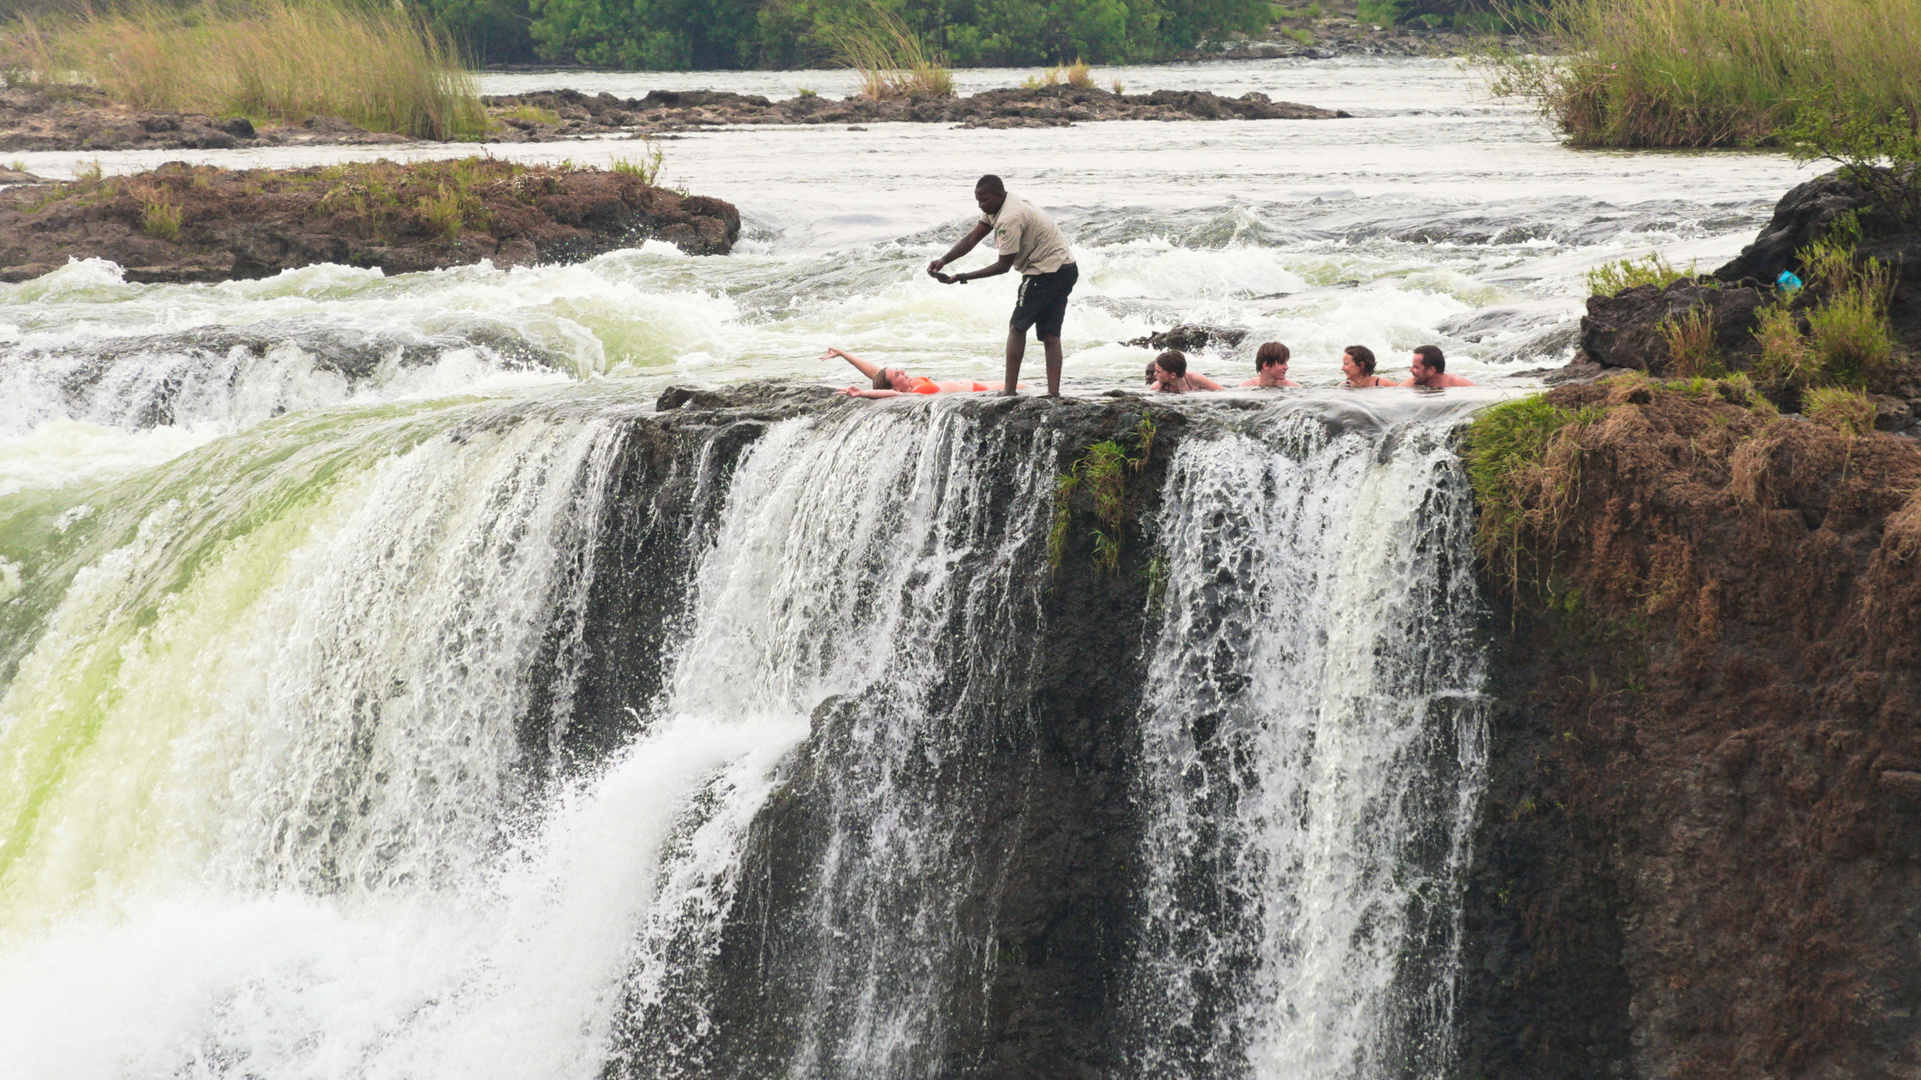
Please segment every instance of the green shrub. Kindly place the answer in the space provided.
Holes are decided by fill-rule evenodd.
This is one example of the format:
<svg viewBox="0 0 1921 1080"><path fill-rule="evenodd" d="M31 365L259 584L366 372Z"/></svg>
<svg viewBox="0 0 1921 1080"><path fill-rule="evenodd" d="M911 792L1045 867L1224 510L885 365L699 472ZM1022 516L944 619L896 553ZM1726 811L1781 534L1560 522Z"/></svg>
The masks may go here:
<svg viewBox="0 0 1921 1080"><path fill-rule="evenodd" d="M1767 382L1798 387L1808 385L1816 369L1812 363L1811 354L1793 311L1786 304L1771 304L1758 311L1759 324L1755 332L1760 350L1751 370L1754 376Z"/></svg>
<svg viewBox="0 0 1921 1080"><path fill-rule="evenodd" d="M1883 298L1868 285L1858 284L1847 288L1824 304L1808 312L1812 348L1820 368L1829 382L1858 386L1886 365L1892 355L1893 337L1885 313Z"/></svg>

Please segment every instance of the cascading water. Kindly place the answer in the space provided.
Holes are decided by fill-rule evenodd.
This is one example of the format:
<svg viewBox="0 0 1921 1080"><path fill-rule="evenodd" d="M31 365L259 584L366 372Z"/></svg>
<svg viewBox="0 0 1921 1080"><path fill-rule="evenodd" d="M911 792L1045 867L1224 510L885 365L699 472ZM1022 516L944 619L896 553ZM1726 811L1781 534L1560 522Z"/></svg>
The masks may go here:
<svg viewBox="0 0 1921 1080"><path fill-rule="evenodd" d="M1144 926L1129 1004L1143 1029L1157 1033L1135 1055L1141 1075L1262 1078L1440 1076L1448 1062L1456 902L1483 754L1481 698L1485 651L1471 555L1471 498L1443 422L1375 423L1299 409L1279 412L1248 430L1185 441L1170 473L1159 535L1167 567L1164 619L1149 668L1141 789L1148 808Z"/></svg>
<svg viewBox="0 0 1921 1080"><path fill-rule="evenodd" d="M1044 666L1074 630L1046 563L1054 475L1086 436L1086 416L941 403L708 423L688 414L674 468L713 516L689 530L683 570L647 567L687 586L686 613L657 612L670 661L658 692L602 717L574 701L602 636L593 594L632 524L610 502L665 428L618 398L542 407L480 404L269 423L176 460L160 482L108 488L40 524L38 559L24 562L14 673L0 704L8 769L0 851L0 1054L37 1076L490 1077L923 1077L1010 1069L986 1033L1033 1006L1042 977L1116 986L1098 1031L1144 1073L1205 1076L1429 1075L1445 1062L1453 883L1475 782L1479 656L1462 491L1439 419L1341 423L1313 404L1246 414L1189 409L1148 543L1164 584L1143 649L1081 661L1137 674L1138 696L1093 700L1121 721L1072 756L1137 847L1097 888L1136 896L1136 924L1106 914L1108 939L1138 941L1133 959L1074 943L1073 927L1033 929L1021 882L1054 872L1064 808ZM615 723L633 735L604 761L566 759L568 726ZM1037 976L1050 963L1112 970Z"/></svg>

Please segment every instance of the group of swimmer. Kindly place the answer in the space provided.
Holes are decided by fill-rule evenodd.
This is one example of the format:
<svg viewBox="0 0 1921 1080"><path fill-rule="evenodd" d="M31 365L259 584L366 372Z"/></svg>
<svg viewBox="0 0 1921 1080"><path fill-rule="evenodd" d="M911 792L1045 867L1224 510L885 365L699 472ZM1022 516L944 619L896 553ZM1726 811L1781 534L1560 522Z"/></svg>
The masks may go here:
<svg viewBox="0 0 1921 1080"><path fill-rule="evenodd" d="M1050 217L1031 203L1008 192L999 176L982 176L973 193L981 215L969 233L926 269L928 274L946 285L1017 271L1022 276L1005 349L1005 378L999 381L933 380L869 362L832 347L820 359L844 358L870 380L869 387L849 386L841 393L870 398L949 392L995 392L1010 396L1027 387L1018 380L1029 328L1034 329L1043 346L1049 396L1059 396L1063 353L1060 338L1067 300L1079 276L1070 246ZM1438 347L1426 344L1414 350L1408 379L1397 383L1375 373L1376 357L1366 346L1352 345L1343 350L1342 363L1346 387L1472 387L1469 380L1445 371L1445 357ZM1219 391L1225 387L1204 375L1188 371L1187 357L1177 350L1162 351L1147 368L1147 382L1161 392ZM1291 351L1281 342L1266 342L1255 353L1255 376L1238 384L1243 387L1299 387L1286 376ZM976 271L950 274L944 268L969 253L990 233L995 237L997 261Z"/></svg>
<svg viewBox="0 0 1921 1080"><path fill-rule="evenodd" d="M1375 374L1377 360L1371 349L1361 345L1350 345L1342 354L1343 386L1347 388L1404 387L1444 388L1474 386L1470 380L1445 371L1445 355L1437 346L1423 345L1413 350L1408 379L1397 382ZM1146 367L1146 382L1161 392L1219 391L1228 388L1205 375L1189 371L1186 356L1177 350L1166 350ZM1259 346L1255 355L1255 375L1239 383L1238 387L1299 387L1287 374L1291 354L1288 346L1279 342L1266 342Z"/></svg>

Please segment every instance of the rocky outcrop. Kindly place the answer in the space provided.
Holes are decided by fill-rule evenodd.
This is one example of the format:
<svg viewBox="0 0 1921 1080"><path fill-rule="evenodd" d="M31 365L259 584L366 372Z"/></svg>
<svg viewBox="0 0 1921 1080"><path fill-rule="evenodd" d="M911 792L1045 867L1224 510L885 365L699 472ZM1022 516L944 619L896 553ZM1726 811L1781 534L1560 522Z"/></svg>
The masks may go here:
<svg viewBox="0 0 1921 1080"><path fill-rule="evenodd" d="M170 164L149 173L106 179L96 176L65 184L10 187L0 192L0 281L21 281L44 274L74 258L101 257L121 266L132 281L214 281L265 276L318 262L375 268L396 274L490 261L499 266L578 261L657 237L694 254L726 254L740 233L738 210L722 200L672 193L625 172L523 166L503 161L470 159L454 162L356 164L319 169L238 171Z"/></svg>
<svg viewBox="0 0 1921 1080"><path fill-rule="evenodd" d="M1592 296L1587 302L1587 313L1580 323L1579 349L1589 362L1609 367L1667 372L1670 350L1666 328L1688 317L1704 318L1710 327L1714 344L1730 367L1745 368L1759 349L1753 333L1758 323L1757 313L1769 298L1762 289L1745 287L1718 287L1718 283L1683 280L1663 288L1652 285L1637 286L1613 296Z"/></svg>
<svg viewBox="0 0 1921 1080"><path fill-rule="evenodd" d="M248 118L143 109L117 103L92 86L59 86L45 89L18 87L0 89L0 152L214 149L312 144L378 145L411 142L406 136L367 131L339 118L314 116L299 124L257 129Z"/></svg>
<svg viewBox="0 0 1921 1080"><path fill-rule="evenodd" d="M1683 387L1564 387L1547 398L1566 409L1599 408L1599 418L1573 428L1564 506L1540 506L1539 552L1545 593L1526 580L1502 620L1490 773L1466 904L1459 1075L1495 1077L1913 1077L1920 1068L1921 967L1913 942L1921 921L1921 725L1921 576L1921 446L1880 434L1859 438L1755 408L1739 387L1691 397Z"/></svg>
<svg viewBox="0 0 1921 1080"><path fill-rule="evenodd" d="M1199 324L1182 324L1165 331L1159 331L1121 343L1131 347L1178 350L1185 352L1194 352L1214 346L1236 347L1245 340L1249 332L1246 328L1229 328L1208 326Z"/></svg>
<svg viewBox="0 0 1921 1080"><path fill-rule="evenodd" d="M724 91L651 91L643 98L620 99L605 93L590 96L572 89L483 98L501 129L496 137L506 141L532 141L605 134L618 131L668 132L708 126L780 124L862 124L884 122L944 123L975 127L1050 126L1105 120L1213 120L1330 119L1348 116L1343 112L1272 100L1255 91L1231 99L1205 91L1157 91L1146 94L1113 93L1103 88L1060 85L1046 87L995 89L964 97L919 97L882 101L857 96L839 100L808 94L781 100Z"/></svg>

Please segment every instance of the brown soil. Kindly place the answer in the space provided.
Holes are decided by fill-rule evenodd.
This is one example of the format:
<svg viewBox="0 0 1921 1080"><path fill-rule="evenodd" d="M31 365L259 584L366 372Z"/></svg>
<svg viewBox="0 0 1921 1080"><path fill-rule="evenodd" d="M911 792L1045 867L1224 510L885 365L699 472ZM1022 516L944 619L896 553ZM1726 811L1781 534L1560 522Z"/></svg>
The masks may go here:
<svg viewBox="0 0 1921 1080"><path fill-rule="evenodd" d="M651 91L642 99L621 99L605 93L589 96L572 89L483 98L490 115L503 130L491 137L503 141L539 141L625 132L668 132L721 125L834 124L896 122L950 123L970 127L1045 127L1092 121L1121 120L1334 119L1348 113L1271 100L1258 92L1231 99L1203 91L1159 91L1149 94L1117 94L1098 87L1061 86L999 89L961 97L877 101L861 97L833 99L811 94L777 101L761 96L719 91ZM536 110L558 117L556 124L528 114Z"/></svg>
<svg viewBox="0 0 1921 1080"><path fill-rule="evenodd" d="M384 161L316 169L236 171L171 163L146 174L0 189L0 282L37 278L74 258L99 257L114 261L132 281L210 281L263 276L319 262L378 268L394 273L437 269L490 259L498 266L577 261L653 238L671 241L690 254L726 254L739 233L739 212L718 199L681 195L648 185L636 174L528 166L478 158L404 165Z"/></svg>
<svg viewBox="0 0 1921 1080"><path fill-rule="evenodd" d="M1747 408L1744 391L1697 384L1696 393L1636 382L1558 388L1549 401L1605 410L1576 433L1565 527L1540 539L1554 577L1547 596L1529 591L1511 610L1488 797L1469 894L1462 1008L1465 1061L1490 1077L1608 1076L1610 1059L1645 1077L1921 1076L1921 1053L1912 1018L1921 1004L1921 619L1921 446L1882 434L1859 438Z"/></svg>
<svg viewBox="0 0 1921 1080"><path fill-rule="evenodd" d="M394 144L414 141L404 136L366 131L336 117L308 117L302 125L259 128L244 118L146 110L115 102L96 89L79 86L60 86L44 90L21 87L0 89L0 153L55 151L115 151L135 149L232 149L241 147L316 144Z"/></svg>

